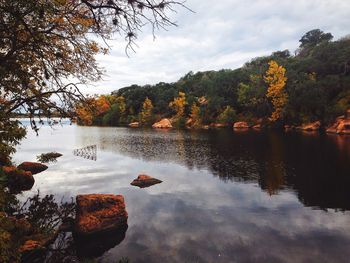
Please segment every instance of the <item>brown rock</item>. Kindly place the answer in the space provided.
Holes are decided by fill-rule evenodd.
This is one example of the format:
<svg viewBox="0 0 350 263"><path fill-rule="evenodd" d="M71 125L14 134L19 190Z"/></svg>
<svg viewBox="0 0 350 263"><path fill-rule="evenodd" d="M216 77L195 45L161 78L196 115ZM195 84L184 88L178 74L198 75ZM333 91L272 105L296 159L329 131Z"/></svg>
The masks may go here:
<svg viewBox="0 0 350 263"><path fill-rule="evenodd" d="M305 131L318 131L320 129L321 125L320 121L316 121L316 122L305 124L301 126L297 127L297 129Z"/></svg>
<svg viewBox="0 0 350 263"><path fill-rule="evenodd" d="M90 194L86 195L79 195L76 197L77 207L77 213L76 217L75 230L77 234L84 235L88 235L101 233L118 229L120 227L125 225L127 221L128 215L125 206L124 198L122 195L100 194Z"/></svg>
<svg viewBox="0 0 350 263"><path fill-rule="evenodd" d="M138 176L137 179L133 180L131 183L131 185L141 187L139 188L143 188L151 186L155 184L163 183L162 182L162 181L158 179L152 177L144 174L142 174Z"/></svg>
<svg viewBox="0 0 350 263"><path fill-rule="evenodd" d="M20 169L26 171L30 171L33 175L41 172L46 170L49 167L45 165L40 163L34 162L24 162L17 167Z"/></svg>
<svg viewBox="0 0 350 263"><path fill-rule="evenodd" d="M17 168L13 166L3 166L2 169L5 174L6 174L7 178L7 183L11 191L16 192L24 191L26 190L30 190L34 184L35 180L30 171L25 171Z"/></svg>
<svg viewBox="0 0 350 263"><path fill-rule="evenodd" d="M137 128L140 127L140 123L138 122L133 122L129 124L129 127L133 128Z"/></svg>
<svg viewBox="0 0 350 263"><path fill-rule="evenodd" d="M328 133L345 134L350 134L350 120L343 116L341 116L336 119L335 123L326 129L327 134Z"/></svg>
<svg viewBox="0 0 350 263"><path fill-rule="evenodd" d="M162 129L166 129L171 128L173 127L169 119L163 118L165 119L160 120L162 121L157 122L152 125L153 128Z"/></svg>
<svg viewBox="0 0 350 263"><path fill-rule="evenodd" d="M346 119L350 119L350 110L349 108L346 112L346 116L345 117Z"/></svg>
<svg viewBox="0 0 350 263"><path fill-rule="evenodd" d="M210 127L219 128L224 128L228 126L226 123L212 123L211 122Z"/></svg>
<svg viewBox="0 0 350 263"><path fill-rule="evenodd" d="M249 127L248 123L246 122L241 121L243 122L235 122L233 126L234 129L248 129Z"/></svg>
<svg viewBox="0 0 350 263"><path fill-rule="evenodd" d="M201 128L205 130L207 130L211 127L208 125L203 125Z"/></svg>

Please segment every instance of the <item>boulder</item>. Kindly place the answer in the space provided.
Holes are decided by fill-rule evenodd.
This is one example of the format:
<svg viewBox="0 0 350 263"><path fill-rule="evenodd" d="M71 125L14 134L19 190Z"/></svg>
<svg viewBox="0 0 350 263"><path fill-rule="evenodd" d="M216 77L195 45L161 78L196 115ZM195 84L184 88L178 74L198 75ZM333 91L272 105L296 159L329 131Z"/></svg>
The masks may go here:
<svg viewBox="0 0 350 263"><path fill-rule="evenodd" d="M171 128L173 127L169 119L165 118L161 120L162 121L157 122L152 125L152 128L162 129L166 129Z"/></svg>
<svg viewBox="0 0 350 263"><path fill-rule="evenodd" d="M304 131L317 131L319 130L321 126L321 122L320 121L316 121L311 123L305 124L304 124L301 126L297 127L297 129Z"/></svg>
<svg viewBox="0 0 350 263"><path fill-rule="evenodd" d="M203 125L201 128L205 130L207 130L211 127L208 125Z"/></svg>
<svg viewBox="0 0 350 263"><path fill-rule="evenodd" d="M49 167L41 163L33 162L24 162L17 167L22 170L31 172L33 175L44 171Z"/></svg>
<svg viewBox="0 0 350 263"><path fill-rule="evenodd" d="M133 128L137 128L140 127L140 123L138 122L133 122L129 124L129 127Z"/></svg>
<svg viewBox="0 0 350 263"><path fill-rule="evenodd" d="M7 177L7 183L9 187L12 192L18 192L23 191L30 190L34 184L35 180L30 171L25 171L17 168L13 166L5 166L1 168L6 175Z"/></svg>
<svg viewBox="0 0 350 263"><path fill-rule="evenodd" d="M350 119L350 110L349 108L346 112L346 116L345 117L346 119Z"/></svg>
<svg viewBox="0 0 350 263"><path fill-rule="evenodd" d="M327 133L344 134L350 134L350 119L349 119L344 116L342 116L337 118L334 124L333 124L329 127L326 130Z"/></svg>
<svg viewBox="0 0 350 263"><path fill-rule="evenodd" d="M162 183L162 181L158 179L152 177L144 174L142 174L138 176L137 179L133 180L131 183L131 185L140 187L141 188L145 188L153 185L156 184Z"/></svg>
<svg viewBox="0 0 350 263"><path fill-rule="evenodd" d="M233 126L234 129L248 129L249 127L248 123L246 122L240 121L242 122L235 122Z"/></svg>
<svg viewBox="0 0 350 263"><path fill-rule="evenodd" d="M76 197L77 209L75 226L75 230L76 234L81 235L88 235L97 234L105 232L113 231L125 225L127 222L128 215L125 206L124 198L122 195L102 194L88 194L86 195L79 195Z"/></svg>

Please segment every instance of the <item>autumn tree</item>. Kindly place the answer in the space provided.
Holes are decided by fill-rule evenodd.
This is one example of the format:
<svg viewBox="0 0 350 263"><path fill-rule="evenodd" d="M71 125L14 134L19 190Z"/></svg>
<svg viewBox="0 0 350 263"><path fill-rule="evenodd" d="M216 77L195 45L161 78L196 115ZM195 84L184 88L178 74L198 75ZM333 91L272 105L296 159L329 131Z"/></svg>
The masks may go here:
<svg viewBox="0 0 350 263"><path fill-rule="evenodd" d="M200 107L194 102L191 107L191 110L190 117L192 120L192 126L195 128L200 127L200 126L202 122L201 120Z"/></svg>
<svg viewBox="0 0 350 263"><path fill-rule="evenodd" d="M286 82L288 77L285 76L286 70L283 66L279 66L277 62L272 60L268 63L269 67L264 78L265 82L269 85L266 96L270 99L274 109L270 118L270 120L274 122L281 119L283 115L285 107L288 101L288 95L285 89Z"/></svg>
<svg viewBox="0 0 350 263"><path fill-rule="evenodd" d="M143 124L150 124L152 120L153 112L153 105L151 100L147 97L146 98L142 105L142 111L140 113L140 122Z"/></svg>
<svg viewBox="0 0 350 263"><path fill-rule="evenodd" d="M38 130L37 122L35 118L50 117L54 114L64 117L74 116L75 104L88 102L80 91L80 86L100 80L104 71L98 66L95 58L97 54L106 54L109 50L108 41L118 34L127 40L126 51L131 50L139 32L144 25L150 25L153 29L164 28L175 24L168 16L175 6L183 6L182 2L162 0L141 0L133 1L111 0L15 0L11 1L0 0L0 102L1 122L6 123L10 122L10 117L15 113L26 113L31 119L32 128ZM11 142L1 135L1 142L11 147ZM11 126L19 124L16 122L12 122Z"/></svg>
<svg viewBox="0 0 350 263"><path fill-rule="evenodd" d="M178 97L174 98L174 100L173 101L169 103L169 107L175 111L177 119L178 118L183 117L185 109L186 104L186 96L184 92L179 92L178 95Z"/></svg>
<svg viewBox="0 0 350 263"><path fill-rule="evenodd" d="M99 117L105 113L110 110L111 106L109 101L107 97L102 95L97 98L92 98L86 99L86 103L82 103L77 106L76 111L80 124L87 125L91 125L93 124L95 119Z"/></svg>

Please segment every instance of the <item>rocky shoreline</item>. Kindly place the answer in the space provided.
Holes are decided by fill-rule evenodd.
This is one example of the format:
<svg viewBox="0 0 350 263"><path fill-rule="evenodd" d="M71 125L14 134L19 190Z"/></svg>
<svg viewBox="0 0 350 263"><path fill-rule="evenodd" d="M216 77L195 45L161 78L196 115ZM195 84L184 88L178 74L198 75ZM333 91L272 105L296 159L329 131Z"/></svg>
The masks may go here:
<svg viewBox="0 0 350 263"><path fill-rule="evenodd" d="M329 125L322 123L318 121L307 123L297 126L285 124L283 128L285 132L294 131L315 132L324 131L328 134L350 135L350 109L343 115L338 117L334 122ZM233 123L232 128L235 131L241 131L248 130L252 129L257 131L268 128L273 128L269 120L258 119L251 122L244 121L240 121ZM185 129L205 129L203 130L211 129L228 128L232 125L225 123L212 123L208 125L202 125L195 127L193 126L193 122L191 118L186 120ZM158 129L172 129L176 120L174 119L163 118L159 121L154 123L151 128ZM137 122L129 123L129 127L134 128L138 128L142 127L141 123Z"/></svg>

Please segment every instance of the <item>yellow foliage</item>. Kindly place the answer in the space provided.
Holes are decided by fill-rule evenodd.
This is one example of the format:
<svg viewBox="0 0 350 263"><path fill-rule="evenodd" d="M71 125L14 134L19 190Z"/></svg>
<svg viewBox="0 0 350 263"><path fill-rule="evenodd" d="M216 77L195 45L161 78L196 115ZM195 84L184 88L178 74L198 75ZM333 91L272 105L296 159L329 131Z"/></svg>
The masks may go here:
<svg viewBox="0 0 350 263"><path fill-rule="evenodd" d="M265 82L269 85L268 90L266 95L271 101L274 107L274 111L269 119L272 121L277 121L283 116L283 112L284 108L288 101L288 95L286 91L285 92L285 87L287 79L285 76L286 70L283 66L279 66L277 62L273 60L269 62L269 68L266 72L266 74L264 78Z"/></svg>
<svg viewBox="0 0 350 263"><path fill-rule="evenodd" d="M174 99L173 101L169 103L169 107L175 110L176 112L176 117L182 117L184 114L186 103L186 98L185 93L181 92L179 92L179 96L175 98Z"/></svg>
<svg viewBox="0 0 350 263"><path fill-rule="evenodd" d="M151 119L152 115L153 107L152 101L147 97L146 96L145 102L144 100L142 110L140 114L140 119L141 123L148 123Z"/></svg>

